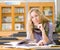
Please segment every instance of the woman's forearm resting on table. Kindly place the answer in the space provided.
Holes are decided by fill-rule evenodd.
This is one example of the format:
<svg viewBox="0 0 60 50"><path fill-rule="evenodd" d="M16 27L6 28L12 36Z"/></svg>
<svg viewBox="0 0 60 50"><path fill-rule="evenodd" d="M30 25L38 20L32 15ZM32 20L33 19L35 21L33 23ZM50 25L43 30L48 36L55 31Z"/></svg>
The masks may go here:
<svg viewBox="0 0 60 50"><path fill-rule="evenodd" d="M42 33L42 39L44 44L46 44L49 40L46 34L45 35L45 30L43 30Z"/></svg>

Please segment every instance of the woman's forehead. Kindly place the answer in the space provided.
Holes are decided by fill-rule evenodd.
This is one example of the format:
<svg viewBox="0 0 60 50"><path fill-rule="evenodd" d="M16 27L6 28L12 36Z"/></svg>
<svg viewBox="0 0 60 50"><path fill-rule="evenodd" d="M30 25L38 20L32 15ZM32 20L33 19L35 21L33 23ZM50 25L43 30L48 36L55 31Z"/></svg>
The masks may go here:
<svg viewBox="0 0 60 50"><path fill-rule="evenodd" d="M33 12L32 10L31 15L38 15L38 13L34 11Z"/></svg>

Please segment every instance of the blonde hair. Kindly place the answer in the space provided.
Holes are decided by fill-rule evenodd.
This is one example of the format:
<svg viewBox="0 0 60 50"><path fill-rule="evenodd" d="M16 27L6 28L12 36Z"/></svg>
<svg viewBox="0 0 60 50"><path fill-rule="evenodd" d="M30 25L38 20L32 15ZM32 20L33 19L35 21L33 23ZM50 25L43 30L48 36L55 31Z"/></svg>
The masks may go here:
<svg viewBox="0 0 60 50"><path fill-rule="evenodd" d="M27 31L30 35L30 38L33 39L34 39L33 30L33 24L31 19L32 19L30 14L32 14L30 13L34 11L40 16L41 22L42 23L44 23L50 21L50 19L44 16L42 12L37 8L33 8L28 12L27 20L27 24L26 28L27 26Z"/></svg>

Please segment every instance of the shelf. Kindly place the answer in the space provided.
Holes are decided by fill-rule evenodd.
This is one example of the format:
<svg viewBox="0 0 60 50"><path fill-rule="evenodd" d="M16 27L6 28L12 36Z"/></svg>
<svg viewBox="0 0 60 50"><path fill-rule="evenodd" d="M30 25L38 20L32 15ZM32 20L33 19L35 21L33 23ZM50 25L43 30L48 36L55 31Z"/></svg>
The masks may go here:
<svg viewBox="0 0 60 50"><path fill-rule="evenodd" d="M24 16L16 16L15 18L15 22L24 22Z"/></svg>
<svg viewBox="0 0 60 50"><path fill-rule="evenodd" d="M7 15L12 13L2 13L2 15L7 14Z"/></svg>
<svg viewBox="0 0 60 50"><path fill-rule="evenodd" d="M15 7L15 13L24 13L24 7Z"/></svg>
<svg viewBox="0 0 60 50"><path fill-rule="evenodd" d="M2 16L2 23L11 23L12 21L12 17L8 16L4 16L3 18Z"/></svg>
<svg viewBox="0 0 60 50"><path fill-rule="evenodd" d="M2 13L2 17L6 16L11 17L11 13Z"/></svg>
<svg viewBox="0 0 60 50"><path fill-rule="evenodd" d="M34 8L41 9L37 6L32 6L34 7L30 7L30 9Z"/></svg>
<svg viewBox="0 0 60 50"><path fill-rule="evenodd" d="M11 13L11 7L2 7L2 13Z"/></svg>
<svg viewBox="0 0 60 50"><path fill-rule="evenodd" d="M15 15L23 15L25 13L15 13Z"/></svg>
<svg viewBox="0 0 60 50"><path fill-rule="evenodd" d="M42 12L45 17L47 17L52 20L53 24L55 22L54 19L54 14L55 14L54 10L55 6L54 8L54 2L33 2L35 3L32 2L30 3L28 3L28 10L32 9L33 8L37 8Z"/></svg>
<svg viewBox="0 0 60 50"><path fill-rule="evenodd" d="M15 24L15 30L24 30L25 26L24 28L24 24L22 24L18 23L20 24Z"/></svg>
<svg viewBox="0 0 60 50"><path fill-rule="evenodd" d="M14 15L16 16L14 17L19 16L24 16L25 17L25 15L24 14L26 13L15 13Z"/></svg>
<svg viewBox="0 0 60 50"><path fill-rule="evenodd" d="M6 30L4 31L8 30L12 30L12 24L10 23L3 23L2 26L2 30Z"/></svg>
<svg viewBox="0 0 60 50"><path fill-rule="evenodd" d="M24 3L22 3L18 5L5 5L7 4L3 5L5 4L0 5L0 32L1 36L8 36L14 34L12 33L22 32L26 32L26 4ZM16 26L15 25L17 24L24 24L24 29L19 29L21 30L15 29ZM22 22L21 20L23 19L18 19L17 23L15 19L16 16L23 16L24 20ZM24 8L22 10L19 8ZM18 10L19 10L19 11L18 12Z"/></svg>
<svg viewBox="0 0 60 50"><path fill-rule="evenodd" d="M13 23L11 22L1 22L4 23Z"/></svg>
<svg viewBox="0 0 60 50"><path fill-rule="evenodd" d="M24 24L24 22L15 22L15 24Z"/></svg>
<svg viewBox="0 0 60 50"><path fill-rule="evenodd" d="M23 22L14 22L17 23L25 23Z"/></svg>
<svg viewBox="0 0 60 50"><path fill-rule="evenodd" d="M44 6L43 9L43 14L46 16L52 16L53 14L52 7L50 6Z"/></svg>
<svg viewBox="0 0 60 50"><path fill-rule="evenodd" d="M25 29L25 24L26 26L25 22L26 23L25 19L26 20L25 16L26 16L25 12L26 14L25 9L26 6L25 3L21 3L20 5L12 5L8 6L6 5L2 5L0 10L1 12L1 16L0 14L1 18L0 17L1 21L0 24L1 22L0 29L2 31L24 31ZM20 24L19 25L23 24L24 25L24 29L16 30L15 28L16 24ZM9 26L10 26L10 27L9 28ZM20 27L21 27L21 26L20 25Z"/></svg>

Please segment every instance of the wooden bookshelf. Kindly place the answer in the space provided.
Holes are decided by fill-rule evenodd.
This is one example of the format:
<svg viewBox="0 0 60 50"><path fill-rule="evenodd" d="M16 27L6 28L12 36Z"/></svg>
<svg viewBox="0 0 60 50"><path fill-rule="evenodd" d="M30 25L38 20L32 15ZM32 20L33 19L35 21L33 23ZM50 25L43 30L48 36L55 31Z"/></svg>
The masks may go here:
<svg viewBox="0 0 60 50"><path fill-rule="evenodd" d="M39 8L41 12L47 17L50 18L54 24L54 2L30 2L30 3L28 3L28 10L30 10L31 8ZM49 12L49 11L51 11ZM46 10L45 10L46 9ZM45 11L45 12L44 12ZM45 13L45 14L44 13ZM49 14L48 14L49 13Z"/></svg>
<svg viewBox="0 0 60 50"><path fill-rule="evenodd" d="M20 5L6 5L6 4L0 4L0 34L1 34L1 36L7 36L14 33L14 32L26 32L26 3L22 3ZM28 2L28 10L30 10L31 8L39 8L41 10L42 13L48 7L51 9L52 12L52 15L51 16L45 16L51 19L54 24L54 2ZM11 23L11 29L8 30L7 28L5 30L2 29L2 25L4 23L8 25L9 23ZM10 12L8 13L8 10L7 10L7 13L2 13L4 8L8 9L9 8L10 9ZM2 22L3 18L6 18L7 19L9 18L9 22L5 22L6 21ZM19 28L21 26L22 27L22 29ZM15 28L18 27L18 29ZM12 20L12 22L10 20ZM22 26L21 26L22 23ZM5 11L4 11L5 12ZM20 25L20 26L19 25Z"/></svg>
<svg viewBox="0 0 60 50"><path fill-rule="evenodd" d="M7 36L14 33L15 32L26 32L26 7L25 3L21 3L20 5L7 5L2 3L1 5L0 3L0 32L1 36Z"/></svg>

